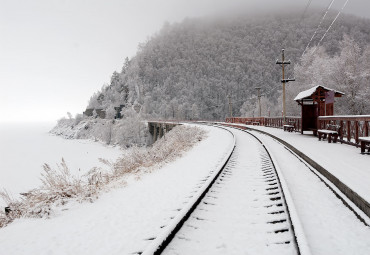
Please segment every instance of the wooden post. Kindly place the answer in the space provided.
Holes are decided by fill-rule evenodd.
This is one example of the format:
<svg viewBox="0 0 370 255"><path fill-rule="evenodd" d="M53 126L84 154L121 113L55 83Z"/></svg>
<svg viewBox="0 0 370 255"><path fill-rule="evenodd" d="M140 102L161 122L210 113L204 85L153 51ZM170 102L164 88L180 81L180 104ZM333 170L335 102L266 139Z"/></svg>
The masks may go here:
<svg viewBox="0 0 370 255"><path fill-rule="evenodd" d="M350 142L351 138L351 121L349 120L345 121L347 122L347 141Z"/></svg>
<svg viewBox="0 0 370 255"><path fill-rule="evenodd" d="M303 100L302 98L301 103L301 134L303 134L303 121L304 111L303 108L304 110Z"/></svg>
<svg viewBox="0 0 370 255"><path fill-rule="evenodd" d="M233 118L232 109L231 97L232 96L228 95L229 110L229 114L230 118Z"/></svg>
<svg viewBox="0 0 370 255"><path fill-rule="evenodd" d="M156 124L152 124L153 126L153 143L156 142L157 138L157 128Z"/></svg>

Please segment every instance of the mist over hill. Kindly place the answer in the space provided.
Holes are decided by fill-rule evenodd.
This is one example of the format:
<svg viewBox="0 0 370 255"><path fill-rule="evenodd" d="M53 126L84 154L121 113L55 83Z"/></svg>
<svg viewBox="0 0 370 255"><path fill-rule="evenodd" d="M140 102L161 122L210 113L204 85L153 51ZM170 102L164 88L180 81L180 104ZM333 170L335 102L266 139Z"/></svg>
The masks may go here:
<svg viewBox="0 0 370 255"><path fill-rule="evenodd" d="M140 46L136 56L131 59L126 59L121 72L114 72L111 81L91 97L88 108L101 108L109 112L119 105L132 106L148 118L185 119L223 119L229 115L228 95L230 96L234 117L246 113L245 108L254 108L256 99L256 87L260 87L264 98L264 114L280 115L281 109L279 99L281 92L281 67L275 64L277 58L281 59L281 49L285 48L285 57L293 62L287 69L286 77L293 77L294 65L300 64L301 56L312 36L322 17L322 10L312 10L302 20L302 14L270 14L250 16L242 16L214 19L205 18L187 19L180 23L172 24L165 24L161 30ZM362 51L366 48L370 41L370 20L342 14L334 24L322 43L328 57L334 57L340 54L340 43L346 34L354 40ZM329 13L311 45L316 45L335 16L337 12Z"/></svg>

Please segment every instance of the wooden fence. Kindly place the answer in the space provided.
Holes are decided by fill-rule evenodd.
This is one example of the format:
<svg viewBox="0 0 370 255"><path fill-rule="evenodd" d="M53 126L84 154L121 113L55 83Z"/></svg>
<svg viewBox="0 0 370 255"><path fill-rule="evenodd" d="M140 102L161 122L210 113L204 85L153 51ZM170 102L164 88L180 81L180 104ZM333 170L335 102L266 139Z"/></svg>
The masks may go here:
<svg viewBox="0 0 370 255"><path fill-rule="evenodd" d="M226 118L226 122L231 123L238 123L250 125L256 124L261 125L265 125L265 117L251 117L253 118L245 117L233 117L231 118Z"/></svg>
<svg viewBox="0 0 370 255"><path fill-rule="evenodd" d="M271 118L265 118L265 126L269 127L282 128L283 128L284 124L283 118L281 117L273 117ZM286 117L286 124L294 126L294 131L299 132L301 131L301 117L297 117L289 116L291 117Z"/></svg>
<svg viewBox="0 0 370 255"><path fill-rule="evenodd" d="M335 124L340 126L341 128L339 136L339 140L340 142L357 146L359 145L358 137L364 137L369 136L370 126L370 115L360 115L356 116L320 116L318 119L318 125L319 129L325 129L327 124Z"/></svg>
<svg viewBox="0 0 370 255"><path fill-rule="evenodd" d="M250 118L244 117L246 118L238 117L234 117L232 118L228 118L227 117L226 122L233 123L238 123L250 125L257 124L269 127L279 128L283 128L284 122L282 117L264 117L258 118L260 117L254 118ZM294 131L300 132L301 128L301 118L299 117L286 117L286 123L294 126Z"/></svg>

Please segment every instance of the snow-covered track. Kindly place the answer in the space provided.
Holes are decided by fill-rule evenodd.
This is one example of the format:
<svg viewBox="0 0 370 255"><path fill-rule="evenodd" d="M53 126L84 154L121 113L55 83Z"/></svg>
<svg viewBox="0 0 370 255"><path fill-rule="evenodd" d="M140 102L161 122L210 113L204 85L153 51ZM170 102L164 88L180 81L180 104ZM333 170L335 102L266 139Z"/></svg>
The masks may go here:
<svg viewBox="0 0 370 255"><path fill-rule="evenodd" d="M239 130L227 128L236 137L236 145L232 152L223 166L206 186L201 194L194 199L194 203L188 206L188 211L181 211L170 226L164 230L161 236L155 238L149 247L142 254L224 254L239 254L244 251L261 254L310 254L307 248L300 251L286 199L277 170L269 153L262 143L258 138ZM225 239L224 248L221 239ZM236 247L225 247L230 244Z"/></svg>
<svg viewBox="0 0 370 255"><path fill-rule="evenodd" d="M134 254L150 255L155 254L161 254L163 250L167 247L176 234L199 204L209 191L209 190L224 170L229 162L232 156L235 149L236 140L234 134L225 128L223 128L232 134L233 138L233 142L226 156L223 160L222 166L218 169L216 169L209 174L207 179L203 180L203 184L200 188L195 194L190 197L191 199L179 212L169 225L165 226L161 234L153 239L152 243L142 253L141 251L133 253Z"/></svg>
<svg viewBox="0 0 370 255"><path fill-rule="evenodd" d="M248 132L248 130L254 131L273 138L275 142L280 144L283 148L291 153L295 157L305 165L309 171L319 178L321 182L325 184L327 188L331 190L340 201L366 226L369 227L370 223L364 219L370 217L370 204L364 199L336 177L323 167L314 160L303 153L290 144L279 138L273 135L266 132L260 130L247 127L239 127Z"/></svg>

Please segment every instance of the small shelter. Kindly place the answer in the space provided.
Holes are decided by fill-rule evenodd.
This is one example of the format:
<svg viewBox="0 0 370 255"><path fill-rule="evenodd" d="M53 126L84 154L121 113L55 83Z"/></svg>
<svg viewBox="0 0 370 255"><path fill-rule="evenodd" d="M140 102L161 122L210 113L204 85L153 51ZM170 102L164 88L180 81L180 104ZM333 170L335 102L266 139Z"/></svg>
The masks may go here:
<svg viewBox="0 0 370 255"><path fill-rule="evenodd" d="M334 115L334 97L341 97L344 93L319 85L313 87L310 89L301 92L293 99L302 107L301 124L301 132L303 135L303 131L313 131L315 135L317 130L318 124L318 116L329 116Z"/></svg>

